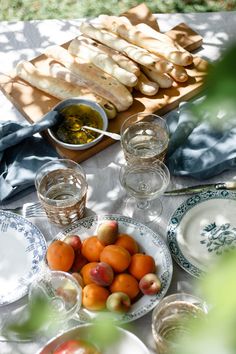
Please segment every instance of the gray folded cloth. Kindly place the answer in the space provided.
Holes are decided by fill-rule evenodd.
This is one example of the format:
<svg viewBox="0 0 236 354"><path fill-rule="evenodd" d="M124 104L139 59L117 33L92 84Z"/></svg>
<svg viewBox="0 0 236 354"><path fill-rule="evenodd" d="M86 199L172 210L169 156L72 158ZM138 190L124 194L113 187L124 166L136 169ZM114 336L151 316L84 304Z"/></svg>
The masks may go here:
<svg viewBox="0 0 236 354"><path fill-rule="evenodd" d="M226 170L232 169L236 167L236 112L234 119L228 119L226 114L224 117L222 112L213 120L209 118L206 111L200 120L194 115L193 107L204 100L204 96L192 102L185 102L180 104L179 111L170 112L166 117L166 121L170 131L170 139L167 156L167 164L172 175L189 176L201 180L207 179L217 175Z"/></svg>
<svg viewBox="0 0 236 354"><path fill-rule="evenodd" d="M10 198L17 199L30 192L34 189L34 180L36 172L43 164L53 159L57 159L59 156L53 147L51 146L41 137L31 136L32 137L27 137L19 143L10 147L7 145L5 150L3 145L0 154L0 201L8 201ZM11 121L0 121L0 145L3 140L3 138L12 133L22 130L22 128L28 126Z"/></svg>

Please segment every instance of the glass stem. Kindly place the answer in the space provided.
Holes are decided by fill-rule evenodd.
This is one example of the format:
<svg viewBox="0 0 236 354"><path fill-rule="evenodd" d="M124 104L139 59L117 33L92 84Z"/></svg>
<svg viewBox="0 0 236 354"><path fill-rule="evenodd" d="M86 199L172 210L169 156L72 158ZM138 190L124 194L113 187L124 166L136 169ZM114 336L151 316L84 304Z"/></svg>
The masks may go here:
<svg viewBox="0 0 236 354"><path fill-rule="evenodd" d="M144 210L149 208L150 204L150 201L148 200L144 201L146 200L139 200L137 203L137 208Z"/></svg>

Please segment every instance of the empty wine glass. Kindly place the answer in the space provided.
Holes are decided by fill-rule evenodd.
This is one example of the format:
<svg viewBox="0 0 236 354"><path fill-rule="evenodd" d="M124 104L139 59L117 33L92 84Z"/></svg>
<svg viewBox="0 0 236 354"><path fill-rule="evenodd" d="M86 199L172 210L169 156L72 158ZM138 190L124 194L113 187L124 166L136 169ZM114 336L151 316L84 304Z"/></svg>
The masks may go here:
<svg viewBox="0 0 236 354"><path fill-rule="evenodd" d="M148 162L138 162L121 166L120 174L120 182L130 196L126 203L127 210L131 217L135 218L145 223L152 222L162 214L162 203L157 197L163 194L169 183L170 177L169 170L163 162L159 161L152 164Z"/></svg>

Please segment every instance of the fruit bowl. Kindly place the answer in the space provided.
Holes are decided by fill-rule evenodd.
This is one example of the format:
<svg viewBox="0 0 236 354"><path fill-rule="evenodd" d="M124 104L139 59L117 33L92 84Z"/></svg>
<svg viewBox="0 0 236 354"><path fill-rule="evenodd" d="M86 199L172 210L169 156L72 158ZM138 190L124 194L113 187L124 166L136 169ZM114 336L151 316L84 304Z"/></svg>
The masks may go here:
<svg viewBox="0 0 236 354"><path fill-rule="evenodd" d="M149 354L149 350L147 348L140 339L139 339L132 333L119 327L115 327L115 331L118 333L115 333L117 340L110 345L106 348L102 350L102 354L128 354L132 353L139 354ZM55 349L61 344L66 341L77 339L81 339L89 342L96 346L93 338L91 338L91 334L92 324L86 324L77 326L52 339L41 349L36 354L52 354Z"/></svg>
<svg viewBox="0 0 236 354"><path fill-rule="evenodd" d="M153 309L165 295L170 285L173 270L172 259L168 248L161 236L154 232L146 226L126 216L110 214L112 215L92 216L77 221L58 233L55 239L63 240L70 235L79 235L82 241L93 235L97 235L98 226L105 221L115 221L118 223L119 233L131 235L138 244L141 253L151 256L154 260L156 268L156 274L160 280L161 284L161 289L156 295L144 295L137 297L131 306L128 312L116 314L116 319L121 323L129 322L138 319ZM97 317L103 311L94 311L88 310L82 307L79 312L79 316L81 323L88 322Z"/></svg>

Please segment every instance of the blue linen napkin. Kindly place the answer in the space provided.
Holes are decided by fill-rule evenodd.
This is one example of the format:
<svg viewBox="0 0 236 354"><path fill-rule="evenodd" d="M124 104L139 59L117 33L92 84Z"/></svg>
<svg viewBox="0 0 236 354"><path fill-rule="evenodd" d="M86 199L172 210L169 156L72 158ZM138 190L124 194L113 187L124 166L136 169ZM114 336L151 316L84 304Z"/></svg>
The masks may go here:
<svg viewBox="0 0 236 354"><path fill-rule="evenodd" d="M170 131L170 141L168 149L167 158L166 162L172 175L189 176L201 180L210 178L219 174L226 170L232 169L236 167L236 112L234 120L227 119L227 116L223 117L216 117L215 120L210 119L206 111L201 120L197 119L192 110L193 105L200 103L206 98L202 97L192 102L185 102L180 104L178 111L171 112L165 117Z"/></svg>
<svg viewBox="0 0 236 354"><path fill-rule="evenodd" d="M34 189L34 180L36 172L43 164L59 157L59 156L52 146L51 146L41 137L32 136L26 138L20 143L4 149L4 146L0 154L0 202L7 201L11 198L17 199L30 192ZM1 139L9 134L17 131L23 127L28 126L11 121L0 121L0 142L3 140Z"/></svg>

